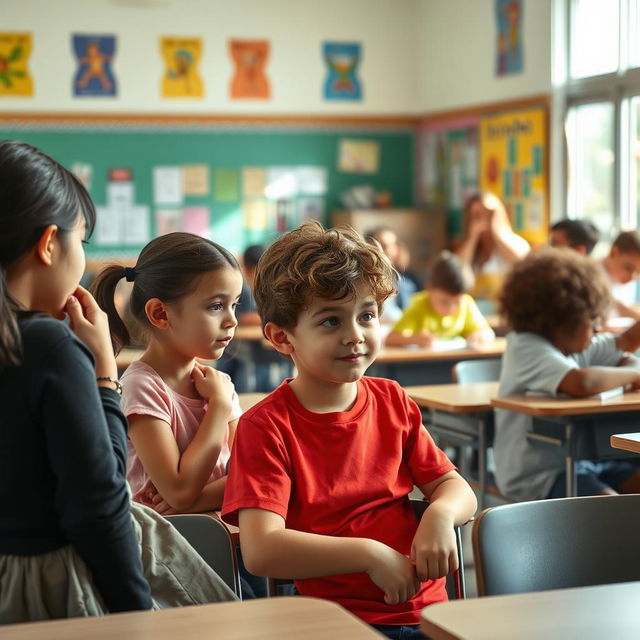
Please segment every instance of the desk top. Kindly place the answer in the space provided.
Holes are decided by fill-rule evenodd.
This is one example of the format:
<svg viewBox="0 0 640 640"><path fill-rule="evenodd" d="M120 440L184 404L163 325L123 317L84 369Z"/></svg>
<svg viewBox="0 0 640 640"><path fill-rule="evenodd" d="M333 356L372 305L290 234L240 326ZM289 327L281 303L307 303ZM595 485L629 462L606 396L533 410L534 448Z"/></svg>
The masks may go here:
<svg viewBox="0 0 640 640"><path fill-rule="evenodd" d="M497 395L499 382L482 382L467 384L448 384L404 387L406 392L419 406L431 408L453 413L467 413L486 412L492 410L491 399Z"/></svg>
<svg viewBox="0 0 640 640"><path fill-rule="evenodd" d="M640 391L636 390L608 398L603 400L595 396L584 398L561 398L521 395L492 398L492 407L506 409L534 416L574 416L631 411L640 411Z"/></svg>
<svg viewBox="0 0 640 640"><path fill-rule="evenodd" d="M540 640L566 640L570 639L591 640L634 638L640 637L640 617L637 611L637 606L640 599L640 582L627 583L511 595L458 600L433 605L425 608L422 613L421 630L435 640Z"/></svg>
<svg viewBox="0 0 640 640"><path fill-rule="evenodd" d="M384 347L376 359L374 363L425 361L477 359L480 358L499 357L503 355L506 345L506 338L496 338L494 341L474 348L469 348L446 350L435 350L427 348L403 347Z"/></svg>
<svg viewBox="0 0 640 640"><path fill-rule="evenodd" d="M640 433L628 433L624 434L620 434L612 435L610 441L611 447L636 453L640 453Z"/></svg>
<svg viewBox="0 0 640 640"><path fill-rule="evenodd" d="M150 611L116 614L94 618L80 618L2 626L2 640L110 640L114 638L124 638L131 640L201 640L208 638L250 639L258 637L264 640L317 640L329 638L348 638L352 640L374 640L380 637L374 630L334 603L318 599L297 596L270 598Z"/></svg>

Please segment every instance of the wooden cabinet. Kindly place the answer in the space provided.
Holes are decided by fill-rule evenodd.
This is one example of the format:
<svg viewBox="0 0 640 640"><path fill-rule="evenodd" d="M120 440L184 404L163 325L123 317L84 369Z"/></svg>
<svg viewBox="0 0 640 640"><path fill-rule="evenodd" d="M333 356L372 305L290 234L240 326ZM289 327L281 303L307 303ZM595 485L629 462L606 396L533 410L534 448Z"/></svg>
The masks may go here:
<svg viewBox="0 0 640 640"><path fill-rule="evenodd" d="M386 209L364 209L336 211L332 214L331 221L332 226L349 225L361 233L383 226L393 229L398 235L399 239L408 245L411 257L410 268L421 278L426 278L428 265L439 252L446 248L446 219L443 211L412 208L388 208Z"/></svg>

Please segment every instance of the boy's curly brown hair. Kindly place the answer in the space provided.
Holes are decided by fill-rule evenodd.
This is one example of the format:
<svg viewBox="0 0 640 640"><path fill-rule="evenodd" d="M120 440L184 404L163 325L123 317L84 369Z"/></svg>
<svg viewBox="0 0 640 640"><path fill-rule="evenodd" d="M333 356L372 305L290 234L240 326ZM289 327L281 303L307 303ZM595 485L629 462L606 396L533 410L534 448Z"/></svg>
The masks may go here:
<svg viewBox="0 0 640 640"><path fill-rule="evenodd" d="M396 290L397 274L389 260L378 245L369 244L356 231L349 227L326 229L317 221L310 221L283 235L268 247L258 262L254 290L257 309L261 317L263 327L268 321L284 328L295 328L301 311L316 297L332 300L341 300L355 295L357 287L363 284L370 289L379 307Z"/></svg>
<svg viewBox="0 0 640 640"><path fill-rule="evenodd" d="M551 339L554 331L559 327L576 327L582 322L605 319L612 304L610 289L603 269L598 263L570 249L544 248L532 252L513 266L506 279L499 299L500 309L510 328L519 332L532 332Z"/></svg>

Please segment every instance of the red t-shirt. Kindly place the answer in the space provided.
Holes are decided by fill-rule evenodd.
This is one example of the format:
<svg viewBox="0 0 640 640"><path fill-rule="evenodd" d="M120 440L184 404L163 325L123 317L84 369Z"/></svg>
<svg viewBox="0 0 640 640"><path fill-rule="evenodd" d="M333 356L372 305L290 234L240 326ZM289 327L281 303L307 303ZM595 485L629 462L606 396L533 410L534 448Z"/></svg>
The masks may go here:
<svg viewBox="0 0 640 640"><path fill-rule="evenodd" d="M318 414L304 409L286 382L241 417L233 448L222 513L223 520L237 525L239 509L260 508L277 513L285 519L287 528L324 535L376 539L408 556L418 523L407 496L415 486L430 482L455 468L442 451L438 449L423 425L420 410L397 383L384 379L365 377L358 382L358 396L352 408L344 412ZM443 579L424 582L420 591L409 601L396 605L385 604L382 590L363 572L294 581L300 594L333 600L370 624L418 624L420 612L424 606L447 599Z"/></svg>

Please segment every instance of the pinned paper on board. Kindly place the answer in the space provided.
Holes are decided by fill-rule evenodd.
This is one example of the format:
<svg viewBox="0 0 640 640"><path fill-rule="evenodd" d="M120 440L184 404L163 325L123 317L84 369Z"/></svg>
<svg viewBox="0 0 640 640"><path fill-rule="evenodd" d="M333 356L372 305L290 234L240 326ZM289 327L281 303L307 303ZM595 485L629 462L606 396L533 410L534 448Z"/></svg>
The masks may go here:
<svg viewBox="0 0 640 640"><path fill-rule="evenodd" d="M246 200L243 202L244 224L244 229L255 231L262 231L267 228L268 214L267 216L268 210L266 201L262 199L256 200Z"/></svg>
<svg viewBox="0 0 640 640"><path fill-rule="evenodd" d="M116 37L103 35L82 35L78 34L72 36L72 47L78 66L73 82L73 95L77 97L88 96L94 97L103 96L115 96L117 92L117 86L112 67L112 63L116 48Z"/></svg>
<svg viewBox="0 0 640 640"><path fill-rule="evenodd" d="M265 70L269 55L270 43L266 40L243 40L233 39L229 41L230 54L235 66L234 74L230 86L230 98L235 99L270 99L270 86Z"/></svg>
<svg viewBox="0 0 640 640"><path fill-rule="evenodd" d="M275 200L294 197L298 192L298 173L296 167L268 167L266 175L266 181L265 194L268 199Z"/></svg>
<svg viewBox="0 0 640 640"><path fill-rule="evenodd" d="M113 246L122 245L133 246L146 244L151 236L149 213L149 208L145 205L135 205L135 186L133 182L127 181L111 181L107 184L106 195L107 205L97 209L96 232L97 243L102 246Z"/></svg>
<svg viewBox="0 0 640 640"><path fill-rule="evenodd" d="M236 202L239 198L239 172L234 169L216 169L214 176L214 199L218 202Z"/></svg>
<svg viewBox="0 0 640 640"><path fill-rule="evenodd" d="M210 210L206 207L187 207L182 211L183 217L183 231L204 237L210 237Z"/></svg>
<svg viewBox="0 0 640 640"><path fill-rule="evenodd" d="M77 161L72 163L71 167L71 171L84 187L89 191L91 190L93 175L93 167L91 164L84 162Z"/></svg>
<svg viewBox="0 0 640 640"><path fill-rule="evenodd" d="M154 201L156 204L171 205L179 205L183 203L182 184L182 174L180 166L157 166L153 168L153 179Z"/></svg>
<svg viewBox="0 0 640 640"><path fill-rule="evenodd" d="M361 84L356 74L361 54L361 45L357 43L325 42L323 46L323 55L328 72L324 88L324 97L328 100L360 100L362 96Z"/></svg>
<svg viewBox="0 0 640 640"><path fill-rule="evenodd" d="M133 205L125 212L124 217L123 231L124 237L124 244L129 245L143 245L150 241L151 236L149 207L145 205Z"/></svg>
<svg viewBox="0 0 640 640"><path fill-rule="evenodd" d="M266 179L266 171L264 168L256 167L245 167L242 171L242 176L243 194L244 198L265 197Z"/></svg>
<svg viewBox="0 0 640 640"><path fill-rule="evenodd" d="M338 161L338 169L343 172L367 174L374 174L378 172L379 168L379 156L380 150L379 143L373 141L369 141L346 139L339 140Z"/></svg>
<svg viewBox="0 0 640 640"><path fill-rule="evenodd" d="M308 220L316 220L322 223L324 221L325 213L325 203L324 198L318 197L302 197L297 200L298 225Z"/></svg>
<svg viewBox="0 0 640 640"><path fill-rule="evenodd" d="M188 196L203 195L208 195L210 191L210 187L209 166L205 164L197 165L184 165L182 168L183 190L183 194Z"/></svg>
<svg viewBox="0 0 640 640"><path fill-rule="evenodd" d="M161 93L162 97L202 98L204 94L204 83L198 68L202 54L202 38L161 37L160 42L161 52L164 62L165 68L162 79L162 88Z"/></svg>
<svg viewBox="0 0 640 640"><path fill-rule="evenodd" d="M32 47L32 37L30 33L5 33L0 33L0 96L33 96L33 80L28 68L28 62Z"/></svg>
<svg viewBox="0 0 640 640"><path fill-rule="evenodd" d="M327 193L327 186L328 182L327 173L327 169L323 167L307 166L302 166L297 168L297 178L298 192L307 195L323 195Z"/></svg>
<svg viewBox="0 0 640 640"><path fill-rule="evenodd" d="M157 236L163 235L174 232L182 231L182 210L178 209L161 209L155 211L156 233Z"/></svg>
<svg viewBox="0 0 640 640"><path fill-rule="evenodd" d="M96 216L95 235L97 244L104 247L115 246L121 244L121 230L122 222L120 212L107 206L105 207L96 207Z"/></svg>
<svg viewBox="0 0 640 640"><path fill-rule="evenodd" d="M522 0L495 0L497 49L496 58L496 75L501 76L516 73L523 71L522 16L523 9Z"/></svg>

